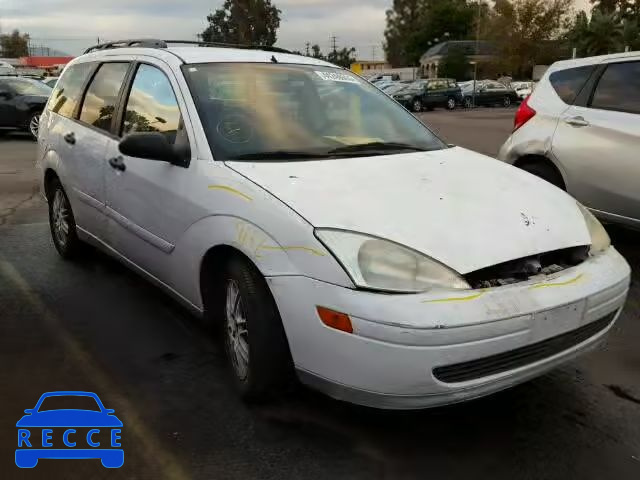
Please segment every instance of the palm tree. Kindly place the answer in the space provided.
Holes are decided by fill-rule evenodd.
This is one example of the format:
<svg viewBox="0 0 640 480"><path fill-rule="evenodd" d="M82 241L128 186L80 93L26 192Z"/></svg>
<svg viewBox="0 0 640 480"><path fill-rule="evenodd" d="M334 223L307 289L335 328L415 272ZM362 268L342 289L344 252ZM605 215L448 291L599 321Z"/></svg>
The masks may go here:
<svg viewBox="0 0 640 480"><path fill-rule="evenodd" d="M599 10L594 10L590 21L588 30L585 33L583 40L583 46L588 55L595 55L606 54L621 50L621 46L623 41L623 30L622 26L618 21L614 13L607 14L603 13Z"/></svg>
<svg viewBox="0 0 640 480"><path fill-rule="evenodd" d="M622 34L623 42L624 46L628 46L631 51L640 49L640 29L636 20L625 20L623 26Z"/></svg>

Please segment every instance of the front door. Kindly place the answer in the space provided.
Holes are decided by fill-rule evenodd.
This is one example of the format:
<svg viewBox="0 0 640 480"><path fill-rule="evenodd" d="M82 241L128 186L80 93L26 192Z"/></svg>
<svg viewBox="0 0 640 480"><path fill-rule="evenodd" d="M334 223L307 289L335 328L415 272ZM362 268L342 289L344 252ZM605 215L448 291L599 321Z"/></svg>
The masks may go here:
<svg viewBox="0 0 640 480"><path fill-rule="evenodd" d="M189 201L191 191L190 168L159 161L126 156L118 150L118 139L112 139L108 146L108 161L106 181L107 204L106 208L108 237L109 243L115 250L157 278L166 281L168 258L172 252L179 237L190 225L203 216L203 212ZM189 145L189 139L183 124L180 105L174 92L175 79L170 71L167 75L158 65L140 63L137 68L125 106L123 122L118 133L122 135L144 132L162 132L173 145ZM195 168L193 160L191 170Z"/></svg>
<svg viewBox="0 0 640 480"><path fill-rule="evenodd" d="M15 126L16 111L15 107L14 96L15 95L13 91L6 82L3 82L0 78L0 127L4 127Z"/></svg>
<svg viewBox="0 0 640 480"><path fill-rule="evenodd" d="M560 119L554 136L552 149L566 173L568 191L588 207L608 213L640 221L640 158L638 154L640 137L640 61L609 64L599 80L587 106L572 106L566 110Z"/></svg>

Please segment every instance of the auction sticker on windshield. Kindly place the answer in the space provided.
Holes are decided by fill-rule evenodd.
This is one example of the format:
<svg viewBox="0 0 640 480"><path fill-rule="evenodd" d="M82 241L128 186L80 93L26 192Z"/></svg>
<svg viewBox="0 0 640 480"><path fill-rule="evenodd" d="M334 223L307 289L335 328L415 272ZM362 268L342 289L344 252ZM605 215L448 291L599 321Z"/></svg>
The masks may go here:
<svg viewBox="0 0 640 480"><path fill-rule="evenodd" d="M351 75L339 72L314 71L321 78L326 81L342 82L358 84L360 83L358 79Z"/></svg>

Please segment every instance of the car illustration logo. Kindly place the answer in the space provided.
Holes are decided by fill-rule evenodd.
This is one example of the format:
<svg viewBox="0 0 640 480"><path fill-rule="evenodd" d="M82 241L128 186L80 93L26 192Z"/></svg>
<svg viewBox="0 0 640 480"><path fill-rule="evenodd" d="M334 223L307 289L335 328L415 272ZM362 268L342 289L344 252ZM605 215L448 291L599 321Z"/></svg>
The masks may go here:
<svg viewBox="0 0 640 480"><path fill-rule="evenodd" d="M107 468L120 468L124 462L124 452L120 444L122 423L114 414L114 409L106 409L97 395L91 392L73 391L44 392L34 408L25 410L25 415L17 422L18 432L18 447L15 452L15 464L21 468L34 468L40 459L100 459L103 466ZM83 408L64 408L71 405ZM59 405L63 408L51 408Z"/></svg>

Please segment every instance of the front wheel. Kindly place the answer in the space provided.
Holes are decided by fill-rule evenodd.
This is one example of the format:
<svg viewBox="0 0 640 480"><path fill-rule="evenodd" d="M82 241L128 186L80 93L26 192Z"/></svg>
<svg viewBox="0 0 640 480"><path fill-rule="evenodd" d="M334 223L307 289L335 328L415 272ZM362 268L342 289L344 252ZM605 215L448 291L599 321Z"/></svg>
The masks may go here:
<svg viewBox="0 0 640 480"><path fill-rule="evenodd" d="M473 107L473 101L471 97L465 97L463 101L463 107L469 109Z"/></svg>
<svg viewBox="0 0 640 480"><path fill-rule="evenodd" d="M263 277L249 261L239 257L233 257L228 263L219 283L223 300L218 306L224 325L224 344L235 382L243 399L247 401L265 401L277 394L290 384L293 377L293 364L285 332L274 300Z"/></svg>
<svg viewBox="0 0 640 480"><path fill-rule="evenodd" d="M446 104L446 108L449 110L454 110L456 107L456 101L453 97L449 97Z"/></svg>
<svg viewBox="0 0 640 480"><path fill-rule="evenodd" d="M419 113L420 112L423 110L423 106L421 101L419 99L415 99L412 104L412 108L413 112Z"/></svg>
<svg viewBox="0 0 640 480"><path fill-rule="evenodd" d="M512 102L510 97L509 96L505 96L502 103L503 107L507 108L510 107Z"/></svg>

